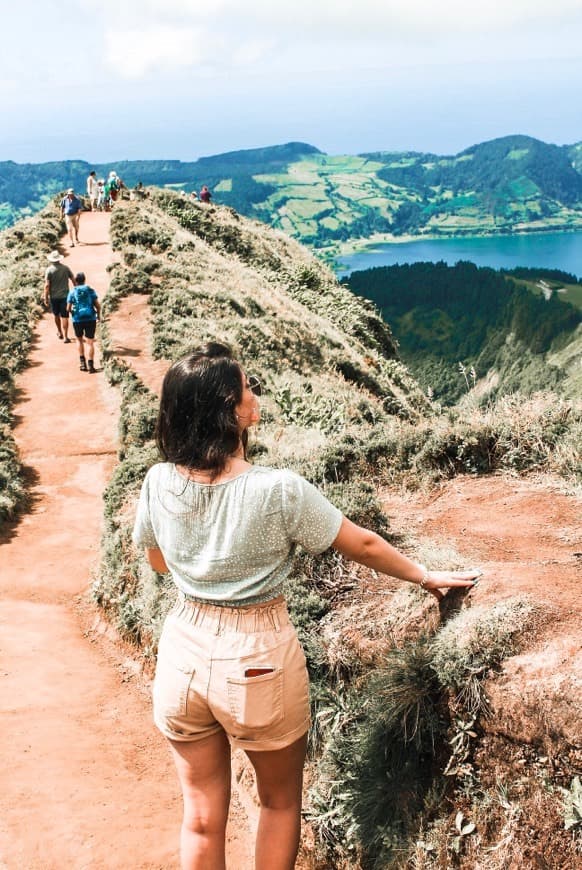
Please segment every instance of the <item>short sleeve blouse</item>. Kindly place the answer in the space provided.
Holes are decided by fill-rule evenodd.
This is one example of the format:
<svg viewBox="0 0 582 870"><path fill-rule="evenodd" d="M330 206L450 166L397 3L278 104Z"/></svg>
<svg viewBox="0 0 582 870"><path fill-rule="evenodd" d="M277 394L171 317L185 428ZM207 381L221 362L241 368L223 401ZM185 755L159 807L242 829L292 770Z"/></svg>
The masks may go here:
<svg viewBox="0 0 582 870"><path fill-rule="evenodd" d="M313 554L324 552L336 538L343 518L341 513L320 491L301 476L291 471L255 466L237 477L219 484L203 484L187 479L171 463L159 463L148 471L141 490L133 534L135 545L160 549L175 583L184 594L193 599L237 606L265 601L280 594L282 583L289 574L297 544Z"/></svg>

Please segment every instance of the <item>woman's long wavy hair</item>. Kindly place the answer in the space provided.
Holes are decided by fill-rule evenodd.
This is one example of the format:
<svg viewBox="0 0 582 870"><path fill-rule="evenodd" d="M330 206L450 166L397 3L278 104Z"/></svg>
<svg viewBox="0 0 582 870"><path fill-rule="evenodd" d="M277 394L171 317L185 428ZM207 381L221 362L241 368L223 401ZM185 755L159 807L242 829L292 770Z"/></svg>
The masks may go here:
<svg viewBox="0 0 582 870"><path fill-rule="evenodd" d="M210 342L174 363L164 377L156 429L156 441L163 459L193 470L210 471L212 480L221 474L230 458L238 451L242 442L245 459L248 439L246 429L241 435L235 409L242 399L243 390L241 366L233 359L231 349L226 345Z"/></svg>

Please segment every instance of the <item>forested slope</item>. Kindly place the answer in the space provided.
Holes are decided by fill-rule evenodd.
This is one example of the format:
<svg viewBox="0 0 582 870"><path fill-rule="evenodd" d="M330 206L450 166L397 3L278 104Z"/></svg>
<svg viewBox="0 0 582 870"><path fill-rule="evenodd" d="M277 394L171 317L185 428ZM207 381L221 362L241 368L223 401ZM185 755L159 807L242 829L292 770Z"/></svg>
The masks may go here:
<svg viewBox="0 0 582 870"><path fill-rule="evenodd" d="M577 343L582 316L581 308L567 301L568 289L575 299L582 288L575 276L555 271L516 269L510 274L461 261L452 267L441 262L382 267L353 273L344 281L355 292L378 305L386 321L392 324L402 354L424 386L438 399L450 404L481 381L484 399L515 392L528 395L543 388L556 390L563 395L575 395L571 378L578 375L574 366L559 363L558 350L566 361L575 355L572 343ZM472 373L467 382L466 372Z"/></svg>

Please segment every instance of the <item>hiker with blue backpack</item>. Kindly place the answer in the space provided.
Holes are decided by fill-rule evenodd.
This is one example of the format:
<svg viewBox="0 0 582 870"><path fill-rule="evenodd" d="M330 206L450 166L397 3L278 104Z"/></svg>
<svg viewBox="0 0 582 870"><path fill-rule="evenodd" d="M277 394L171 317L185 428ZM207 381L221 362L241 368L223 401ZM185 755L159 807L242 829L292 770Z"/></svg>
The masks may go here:
<svg viewBox="0 0 582 870"><path fill-rule="evenodd" d="M67 299L67 311L71 314L73 326L79 351L80 370L95 373L94 362L94 341L97 321L100 316L100 305L97 294L91 287L86 284L85 274L80 272L75 275L73 288L69 293ZM87 345L87 356L85 356L85 341Z"/></svg>

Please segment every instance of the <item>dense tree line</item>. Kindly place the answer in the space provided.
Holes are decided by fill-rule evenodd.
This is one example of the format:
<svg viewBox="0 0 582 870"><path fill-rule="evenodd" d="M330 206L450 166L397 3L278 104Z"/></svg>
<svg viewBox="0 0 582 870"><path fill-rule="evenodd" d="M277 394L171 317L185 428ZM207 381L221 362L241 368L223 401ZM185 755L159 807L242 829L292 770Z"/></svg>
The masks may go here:
<svg viewBox="0 0 582 870"><path fill-rule="evenodd" d="M330 241L346 241L351 238L367 238L376 233L387 233L391 231L392 225L388 219L371 208L360 206L357 215L348 223L343 223L334 229L325 226L320 222L325 216L331 214L334 210L328 210L318 216L317 227L313 234L304 234L301 240L318 248Z"/></svg>
<svg viewBox="0 0 582 870"><path fill-rule="evenodd" d="M528 366L532 371L531 356L546 354L557 337L571 334L582 320L582 314L578 309L554 295L549 299L536 295L501 272L462 261L451 267L443 262L406 264L354 272L344 280L355 293L371 300L378 306L399 342L402 355L418 376L422 372L445 398L457 398L463 387L458 375L458 362L479 363L481 376L504 356L501 352L509 336L528 354ZM532 277L535 270L524 270Z"/></svg>
<svg viewBox="0 0 582 870"><path fill-rule="evenodd" d="M527 136L511 136L497 139L474 146L451 158L436 158L432 155L418 155L412 164L397 166L385 166L378 174L381 179L418 191L426 192L433 187L452 190L456 193L463 190L487 194L494 192L515 199L515 193L510 188L512 182L528 179L536 185L542 195L571 205L582 201L582 177L572 165L568 149L545 143Z"/></svg>
<svg viewBox="0 0 582 870"><path fill-rule="evenodd" d="M542 279L559 282L566 284L575 284L580 282L580 279L573 274L557 269L518 267L512 269L502 269L503 273L513 277L531 281L537 281Z"/></svg>

